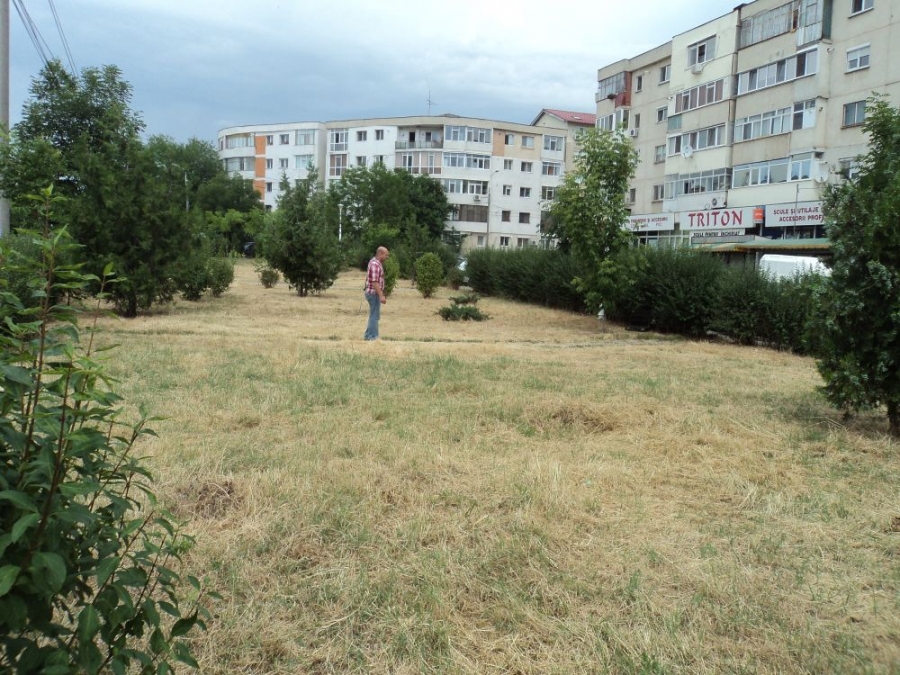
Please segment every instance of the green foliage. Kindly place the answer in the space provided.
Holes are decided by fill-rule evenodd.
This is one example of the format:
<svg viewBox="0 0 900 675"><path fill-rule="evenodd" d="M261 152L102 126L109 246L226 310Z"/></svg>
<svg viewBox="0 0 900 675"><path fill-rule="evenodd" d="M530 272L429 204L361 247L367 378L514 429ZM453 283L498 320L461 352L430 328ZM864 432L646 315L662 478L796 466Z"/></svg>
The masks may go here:
<svg viewBox="0 0 900 675"><path fill-rule="evenodd" d="M183 299L194 302L199 301L210 286L210 277L208 267L208 258L205 252L200 251L183 261L179 269L178 278L178 288Z"/></svg>
<svg viewBox="0 0 900 675"><path fill-rule="evenodd" d="M207 268L209 276L209 286L212 296L217 298L227 291L234 280L234 260L229 256L212 256L207 263Z"/></svg>
<svg viewBox="0 0 900 675"><path fill-rule="evenodd" d="M272 288L279 282L280 278L278 271L274 269L264 262L258 261L254 264L254 268L257 273L261 283L266 288Z"/></svg>
<svg viewBox="0 0 900 675"><path fill-rule="evenodd" d="M572 281L579 276L577 264L573 256L562 251L533 248L506 251L498 249L474 249L467 254L467 265L468 285L475 291L484 295L493 295L535 304L574 311L584 311L585 305L582 296Z"/></svg>
<svg viewBox="0 0 900 675"><path fill-rule="evenodd" d="M479 294L473 292L469 292L458 296L453 296L449 298L452 304L457 306L462 305L476 305L481 298Z"/></svg>
<svg viewBox="0 0 900 675"><path fill-rule="evenodd" d="M820 311L816 323L819 357L818 368L825 381L825 394L832 404L848 411L886 405L891 435L900 438L900 229L897 224L900 216L900 110L893 108L882 98L870 98L863 129L869 137L869 151L861 158L858 176L839 185L829 186L825 198L826 230L833 256L833 270L820 295Z"/></svg>
<svg viewBox="0 0 900 675"><path fill-rule="evenodd" d="M261 254L271 267L279 271L292 289L302 296L323 291L331 286L339 273L341 264L340 246L336 231L330 225L326 216L327 206L327 196L317 189L317 174L311 170L307 179L292 187L286 180L282 181L278 209L271 214L260 238Z"/></svg>
<svg viewBox="0 0 900 675"><path fill-rule="evenodd" d="M432 296L435 290L441 285L444 275L443 265L439 257L433 253L426 253L415 261L416 285L417 289L425 299Z"/></svg>
<svg viewBox="0 0 900 675"><path fill-rule="evenodd" d="M443 307L438 310L438 314L446 321L482 321L491 318L487 314L482 312L478 307L470 304L457 304Z"/></svg>
<svg viewBox="0 0 900 675"><path fill-rule="evenodd" d="M74 266L56 264L72 245L64 227L50 234L48 217L42 235L33 234L41 253L36 259L18 259L14 272L30 280L28 287L46 289L39 307L30 310L7 288L0 295L0 319L10 331L0 337L0 622L0 671L7 673L169 673L177 661L197 668L186 637L195 626L204 628L204 593L197 579L188 576L188 592L174 568L193 543L156 504L151 475L135 456L135 446L149 434L146 415L132 425L121 421L121 399L111 388L112 382L92 353L92 341L82 347L74 308L49 301L54 294L79 290L97 281ZM0 243L4 261L9 262L5 238Z"/></svg>
<svg viewBox="0 0 900 675"><path fill-rule="evenodd" d="M576 285L583 294L588 308L595 311L607 301L616 277L615 254L627 247L632 237L624 226L627 220L626 192L637 165L637 155L630 141L620 131L608 132L592 129L580 134L581 149L575 160L575 170L566 174L551 208L548 235L556 238L565 250L570 250L583 273L576 279Z"/></svg>
<svg viewBox="0 0 900 675"><path fill-rule="evenodd" d="M383 262L384 274L385 278L384 293L386 297L390 296L398 281L400 274L400 269L398 261L392 256L388 256Z"/></svg>
<svg viewBox="0 0 900 675"><path fill-rule="evenodd" d="M445 280L448 286L457 291L463 284L465 279L465 273L456 266L452 266L447 272L445 276Z"/></svg>

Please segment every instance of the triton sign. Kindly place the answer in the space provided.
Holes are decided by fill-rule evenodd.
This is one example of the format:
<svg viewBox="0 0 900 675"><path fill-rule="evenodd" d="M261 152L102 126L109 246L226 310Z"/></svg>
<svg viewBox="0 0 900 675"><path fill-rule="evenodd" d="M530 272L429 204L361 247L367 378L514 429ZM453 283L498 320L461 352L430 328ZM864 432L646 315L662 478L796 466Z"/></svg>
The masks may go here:
<svg viewBox="0 0 900 675"><path fill-rule="evenodd" d="M681 212L677 215L681 230L697 230L716 231L752 228L754 224L754 207L732 209L728 208Z"/></svg>

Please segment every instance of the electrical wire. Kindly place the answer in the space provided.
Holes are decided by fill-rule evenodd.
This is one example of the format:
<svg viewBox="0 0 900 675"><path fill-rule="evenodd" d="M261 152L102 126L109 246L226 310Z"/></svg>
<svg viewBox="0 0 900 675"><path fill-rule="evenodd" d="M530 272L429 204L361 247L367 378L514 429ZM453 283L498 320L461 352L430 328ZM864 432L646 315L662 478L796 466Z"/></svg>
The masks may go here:
<svg viewBox="0 0 900 675"><path fill-rule="evenodd" d="M13 3L33 44L45 66L49 64L48 54L50 50L47 44L44 40L24 5L24 0L13 0Z"/></svg>
<svg viewBox="0 0 900 675"><path fill-rule="evenodd" d="M60 37L66 55L73 75L76 76L78 72L66 37L59 18L55 5L54 0L48 0L50 8L54 18Z"/></svg>

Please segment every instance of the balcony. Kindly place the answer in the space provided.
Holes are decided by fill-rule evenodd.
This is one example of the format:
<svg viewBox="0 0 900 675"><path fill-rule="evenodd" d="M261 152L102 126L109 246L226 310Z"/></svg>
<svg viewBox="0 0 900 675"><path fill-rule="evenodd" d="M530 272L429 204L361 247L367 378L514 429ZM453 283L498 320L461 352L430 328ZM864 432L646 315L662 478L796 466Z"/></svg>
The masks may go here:
<svg viewBox="0 0 900 675"><path fill-rule="evenodd" d="M434 140L430 141L395 141L395 149L400 150L423 149L439 149L443 148L443 140Z"/></svg>

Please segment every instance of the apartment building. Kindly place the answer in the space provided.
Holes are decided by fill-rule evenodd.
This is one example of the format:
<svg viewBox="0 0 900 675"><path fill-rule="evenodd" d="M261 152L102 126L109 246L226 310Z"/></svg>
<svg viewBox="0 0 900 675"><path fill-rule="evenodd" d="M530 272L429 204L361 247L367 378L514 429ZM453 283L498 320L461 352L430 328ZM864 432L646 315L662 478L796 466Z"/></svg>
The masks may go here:
<svg viewBox="0 0 900 675"><path fill-rule="evenodd" d="M628 194L631 210L629 225L645 243L669 245L751 240L756 238L793 240L823 237L821 191L826 183L841 180L855 169L855 159L866 150L862 127L866 99L874 92L889 94L893 105L900 105L900 58L893 52L900 41L900 0L757 0L672 38L669 42L643 54L605 66L598 71L597 126L603 129L622 128L632 139L641 160Z"/></svg>
<svg viewBox="0 0 900 675"><path fill-rule="evenodd" d="M454 210L447 226L466 234L465 247L524 247L539 244L541 221L576 151L575 139L578 131L594 125L594 114L544 109L531 125L445 115L349 120L326 122L231 127L219 130L219 155L226 169L253 180L268 210L276 207L282 177L292 181L306 177L311 163L318 167L320 179L326 183L340 179L347 169L380 163L390 169L401 168L412 173L428 175L441 183Z"/></svg>

